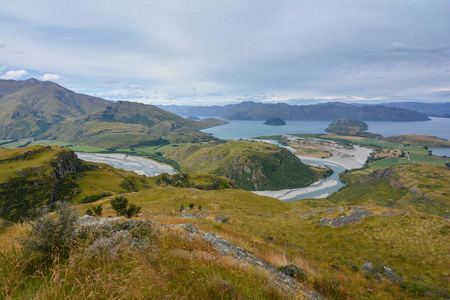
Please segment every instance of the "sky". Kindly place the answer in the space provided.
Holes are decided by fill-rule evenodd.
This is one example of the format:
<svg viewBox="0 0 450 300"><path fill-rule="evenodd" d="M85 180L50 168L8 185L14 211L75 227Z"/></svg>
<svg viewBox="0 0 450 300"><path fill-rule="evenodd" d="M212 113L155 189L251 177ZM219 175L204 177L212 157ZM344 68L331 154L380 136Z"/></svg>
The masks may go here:
<svg viewBox="0 0 450 300"><path fill-rule="evenodd" d="M41 0L0 0L0 79L24 80L32 77L42 80L50 80L70 89L110 100L125 100L153 104L221 105L244 101L283 102L295 104L336 101L367 103L402 101L442 102L450 100L450 0L275 0L188 0L182 1L126 0L65 1Z"/></svg>

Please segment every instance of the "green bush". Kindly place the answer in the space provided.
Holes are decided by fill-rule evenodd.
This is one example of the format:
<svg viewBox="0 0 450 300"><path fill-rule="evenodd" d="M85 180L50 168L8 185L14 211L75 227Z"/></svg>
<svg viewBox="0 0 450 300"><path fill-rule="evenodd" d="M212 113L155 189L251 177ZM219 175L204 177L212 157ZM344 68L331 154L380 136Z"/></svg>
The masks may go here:
<svg viewBox="0 0 450 300"><path fill-rule="evenodd" d="M112 207L116 212L117 216L125 216L128 218L130 218L136 215L141 211L141 207L131 203L132 204L127 203L129 202L127 198L122 196L120 196L115 198L110 202Z"/></svg>
<svg viewBox="0 0 450 300"><path fill-rule="evenodd" d="M99 204L94 206L93 205L92 210L94 215L97 216L101 216L102 214L103 208L103 204Z"/></svg>
<svg viewBox="0 0 450 300"><path fill-rule="evenodd" d="M122 196L118 196L120 197L115 197L114 199L110 201L111 206L116 212L117 216L121 216L125 214L125 210L127 209L128 201L128 199Z"/></svg>

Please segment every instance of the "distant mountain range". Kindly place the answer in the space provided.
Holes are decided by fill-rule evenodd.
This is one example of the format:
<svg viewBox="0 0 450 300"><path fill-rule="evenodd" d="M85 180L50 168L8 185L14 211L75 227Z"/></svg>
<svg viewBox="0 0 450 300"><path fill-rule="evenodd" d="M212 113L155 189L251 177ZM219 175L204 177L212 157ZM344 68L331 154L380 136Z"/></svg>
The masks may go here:
<svg viewBox="0 0 450 300"><path fill-rule="evenodd" d="M151 105L122 101L115 103L103 99L76 93L52 82L44 82L34 79L29 79L24 81L6 80L0 80L0 139L19 139L23 138L52 139L95 146L105 148L131 147L135 146L156 145L169 141L177 143L186 141L205 141L213 138L208 134L199 132L198 130L225 123L218 120L207 120L197 121L189 120Z"/></svg>
<svg viewBox="0 0 450 300"><path fill-rule="evenodd" d="M393 107L404 108L417 111L425 114L428 116L450 118L450 102L440 103L434 103L412 102L392 102L388 103L381 104L389 107Z"/></svg>
<svg viewBox="0 0 450 300"><path fill-rule="evenodd" d="M395 107L388 107L384 105L354 105L337 102L312 105L291 105L283 103L275 104L267 104L248 101L237 104L221 106L179 106L171 105L158 107L180 115L209 116L216 116L232 120L266 120L272 117L277 117L286 120L321 120L332 121L343 118L355 120L370 121L425 121L430 120L425 114L415 111L403 108Z"/></svg>

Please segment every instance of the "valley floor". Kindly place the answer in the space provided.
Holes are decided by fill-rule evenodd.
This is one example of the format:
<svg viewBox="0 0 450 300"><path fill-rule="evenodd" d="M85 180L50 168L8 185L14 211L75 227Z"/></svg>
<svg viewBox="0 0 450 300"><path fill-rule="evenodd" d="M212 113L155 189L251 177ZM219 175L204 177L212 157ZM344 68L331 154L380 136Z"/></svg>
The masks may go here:
<svg viewBox="0 0 450 300"><path fill-rule="evenodd" d="M339 165L348 170L360 168L362 167L373 150L356 145L351 149L346 148L339 146L331 146L325 147L333 154L327 158L317 158L300 155L295 155L301 160L308 164L321 166L326 165ZM341 188L340 181L330 178L324 178L306 187L293 189L287 189L272 191L254 191L255 194L276 198L284 201L293 199L300 196L323 190L329 190L329 188L336 187L336 190ZM329 192L325 192L312 198L325 198L329 196ZM284 147L294 153L297 150L289 146ZM288 137L291 141L295 140L295 137Z"/></svg>

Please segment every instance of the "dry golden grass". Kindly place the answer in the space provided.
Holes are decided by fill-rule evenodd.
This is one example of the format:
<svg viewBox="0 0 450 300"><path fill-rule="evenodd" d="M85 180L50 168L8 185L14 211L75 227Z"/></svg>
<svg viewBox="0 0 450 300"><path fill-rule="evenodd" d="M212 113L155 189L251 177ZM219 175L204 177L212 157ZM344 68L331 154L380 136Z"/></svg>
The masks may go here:
<svg viewBox="0 0 450 300"><path fill-rule="evenodd" d="M26 237L31 228L30 224L24 223L17 223L10 226L7 226L3 228L0 228L0 251L8 251L14 249L20 249L20 245L19 240L22 238Z"/></svg>

